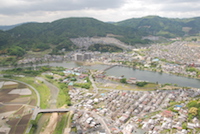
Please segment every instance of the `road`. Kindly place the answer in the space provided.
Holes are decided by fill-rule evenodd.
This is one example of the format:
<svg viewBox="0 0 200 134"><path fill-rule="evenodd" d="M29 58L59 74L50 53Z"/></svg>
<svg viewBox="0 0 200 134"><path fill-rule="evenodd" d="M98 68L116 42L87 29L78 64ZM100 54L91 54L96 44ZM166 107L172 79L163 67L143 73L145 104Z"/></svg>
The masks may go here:
<svg viewBox="0 0 200 134"><path fill-rule="evenodd" d="M102 125L106 132L106 134L111 134L110 130L105 122L102 117L95 113L96 112L85 111L83 112L88 112L92 114L94 118L95 116L96 120L97 118L98 120ZM92 83L93 88L94 92L96 92L93 96L94 98L97 94L98 96L98 89L92 77L92 72L91 75L90 74L89 79Z"/></svg>
<svg viewBox="0 0 200 134"><path fill-rule="evenodd" d="M37 96L37 106L40 106L40 95L36 89L32 86L24 82L12 79L4 78L0 78L0 80L6 80L13 81L24 84L25 85L31 88L32 89L33 89Z"/></svg>
<svg viewBox="0 0 200 134"><path fill-rule="evenodd" d="M50 103L50 108L56 108L57 97L58 97L59 92L59 88L54 85L51 83L45 80L44 78L40 77L36 77L36 79L41 81L44 82L45 86L46 84L49 89L50 89L51 95L49 103Z"/></svg>
<svg viewBox="0 0 200 134"><path fill-rule="evenodd" d="M59 91L59 89L54 85L48 82L43 78L39 77L36 77L36 79L37 79L44 82L49 88L50 90L52 95L50 101L51 99L51 106L52 104L51 108L56 108L56 101ZM79 111L81 111L88 112L92 114L93 116L94 117L99 120L99 121L102 125L106 132L106 134L111 134L110 130L105 122L102 117L97 114L94 112L82 110ZM0 79L4 80L8 80L18 82L24 84L28 86L34 90L36 94L38 99L37 104L37 106L40 106L40 96L38 92L35 88L28 84L17 80L9 79L0 78ZM96 96L98 93L98 89L92 77L92 75L90 75L89 78L92 83L92 84L94 91L95 92L96 92L94 96ZM33 112L33 118L31 119L36 118L37 112L39 109L39 107L36 107L35 110L35 115ZM72 106L72 107L68 108L72 111L74 111L77 109ZM28 133L31 127L31 126L27 129L26 133Z"/></svg>
<svg viewBox="0 0 200 134"><path fill-rule="evenodd" d="M93 111L81 110L80 110L76 109L81 112L85 112L89 113L100 122L103 127L101 128L104 128L106 132L106 134L111 134L110 130L105 122L102 117Z"/></svg>
<svg viewBox="0 0 200 134"><path fill-rule="evenodd" d="M89 79L92 83L92 86L95 93L93 96L94 98L97 94L98 96L98 89L92 77L92 72L90 76L89 75Z"/></svg>
<svg viewBox="0 0 200 134"><path fill-rule="evenodd" d="M24 82L17 80L5 78L0 78L0 80L5 80L14 81L25 85L29 87L36 93L37 97L37 106L34 108L36 109L38 109L36 108L40 106L40 95L38 91L32 86ZM26 133L29 133L31 129L32 125L30 124L26 131ZM35 113L35 109L33 113L32 116L31 120L32 118L34 120L36 117L34 113Z"/></svg>

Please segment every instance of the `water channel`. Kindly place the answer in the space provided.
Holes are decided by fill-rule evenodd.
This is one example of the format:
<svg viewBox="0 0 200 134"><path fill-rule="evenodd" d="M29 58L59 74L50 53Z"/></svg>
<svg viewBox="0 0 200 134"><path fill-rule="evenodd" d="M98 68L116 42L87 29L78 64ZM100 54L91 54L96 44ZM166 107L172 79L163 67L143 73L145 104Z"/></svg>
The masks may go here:
<svg viewBox="0 0 200 134"><path fill-rule="evenodd" d="M127 78L133 77L137 79L138 80L142 80L155 83L157 82L163 84L167 83L172 84L176 84L179 86L185 87L189 87L200 88L200 80L196 79L183 77L169 74L163 73L153 72L144 70L140 70L127 67L117 66L114 67L106 71L106 74L109 75L114 76L118 76L118 77L123 75ZM80 65L75 62L64 62L62 63L48 63L38 64L37 66L43 66L47 65L55 67L59 67L59 66L67 68L79 67ZM108 67L108 65L107 65L95 64L97 65L87 66L80 66L87 69L102 70ZM9 68L1 68L0 66L0 70L4 70ZM22 67L26 67L28 66L24 66ZM36 65L32 65L35 66L36 66Z"/></svg>

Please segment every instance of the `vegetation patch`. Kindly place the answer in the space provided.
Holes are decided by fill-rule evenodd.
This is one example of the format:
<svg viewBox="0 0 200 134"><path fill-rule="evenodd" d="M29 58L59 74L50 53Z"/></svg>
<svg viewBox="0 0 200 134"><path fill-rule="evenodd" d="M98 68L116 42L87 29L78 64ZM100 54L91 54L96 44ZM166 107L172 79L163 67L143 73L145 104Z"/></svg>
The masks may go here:
<svg viewBox="0 0 200 134"><path fill-rule="evenodd" d="M189 110L188 119L190 120L194 118L194 117L198 117L196 118L200 119L200 99L196 100L193 100L188 103L187 106Z"/></svg>
<svg viewBox="0 0 200 134"><path fill-rule="evenodd" d="M1 73L3 74L7 74L3 76L6 77L4 76L9 76L11 77L13 75L22 75L31 76L35 76L39 75L43 72L51 70L51 68L47 66L43 66L41 67L37 67L37 68L35 71L33 67L21 68L17 68L6 70L2 70Z"/></svg>
<svg viewBox="0 0 200 134"><path fill-rule="evenodd" d="M136 85L139 87L143 87L149 83L145 81L143 82L136 82Z"/></svg>
<svg viewBox="0 0 200 134"><path fill-rule="evenodd" d="M92 45L87 49L93 51L108 52L122 52L123 50L123 49L118 47L114 45L108 44L109 45L105 44L96 44Z"/></svg>
<svg viewBox="0 0 200 134"><path fill-rule="evenodd" d="M66 105L70 106L71 104L71 99L68 93L69 92L68 85L65 83L58 82L51 80L50 81L58 87L59 87L60 90L57 98L57 107L63 107L61 106Z"/></svg>
<svg viewBox="0 0 200 134"><path fill-rule="evenodd" d="M35 79L31 77L27 77L23 78L15 78L17 79L31 85L35 88L36 88L40 95L40 107L44 109L48 107L48 100L50 97L50 91L47 86L43 83L37 80L37 82L35 82Z"/></svg>
<svg viewBox="0 0 200 134"><path fill-rule="evenodd" d="M54 134L63 134L63 130L65 129L67 119L67 115L66 114L60 117L56 127L54 131Z"/></svg>

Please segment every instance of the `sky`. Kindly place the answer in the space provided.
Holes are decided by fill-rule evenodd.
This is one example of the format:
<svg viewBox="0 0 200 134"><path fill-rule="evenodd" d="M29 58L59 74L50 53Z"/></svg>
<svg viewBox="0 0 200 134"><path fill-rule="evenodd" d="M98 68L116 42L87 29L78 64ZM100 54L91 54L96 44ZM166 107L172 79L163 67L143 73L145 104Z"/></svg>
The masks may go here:
<svg viewBox="0 0 200 134"><path fill-rule="evenodd" d="M26 22L51 22L62 18L75 17L91 17L106 22L112 21L113 22L121 21L126 19L143 17L150 15L157 15L162 17L175 18L183 18L200 17L200 0L0 0L0 25L9 25L21 23Z"/></svg>

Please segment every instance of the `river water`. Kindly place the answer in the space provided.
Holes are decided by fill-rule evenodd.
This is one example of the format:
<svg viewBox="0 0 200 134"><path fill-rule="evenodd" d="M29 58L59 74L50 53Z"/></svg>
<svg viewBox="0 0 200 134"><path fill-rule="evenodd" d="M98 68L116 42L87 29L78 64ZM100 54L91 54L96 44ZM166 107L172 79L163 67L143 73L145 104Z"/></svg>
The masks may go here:
<svg viewBox="0 0 200 134"><path fill-rule="evenodd" d="M148 71L144 70L140 70L127 67L117 66L114 67L106 71L106 74L109 75L116 76L120 76L124 75L124 77L128 78L133 77L137 79L138 80L142 80L155 83L157 82L163 84L167 83L172 84L177 84L178 86L187 87L191 87L200 88L200 80L196 79L188 78L174 75L162 73ZM59 67L59 66L67 68L79 67L81 65L79 65L75 62L64 62L62 63L48 63L38 64L37 66L42 66L47 65L57 67L55 66ZM108 65L104 65L96 64L98 65L86 66L82 66L82 67L87 69L102 70L108 67ZM0 68L0 70L9 69L7 68ZM36 66L36 65L32 65L35 66Z"/></svg>
<svg viewBox="0 0 200 134"><path fill-rule="evenodd" d="M188 78L174 75L163 73L153 72L144 70L140 70L127 67L117 66L114 67L106 71L106 74L115 76L119 76L117 77L124 75L124 77L128 78L133 77L139 80L143 80L145 81L157 83L156 82L163 84L167 83L172 84L177 84L178 86L187 87L191 87L200 88L200 80L196 79Z"/></svg>

